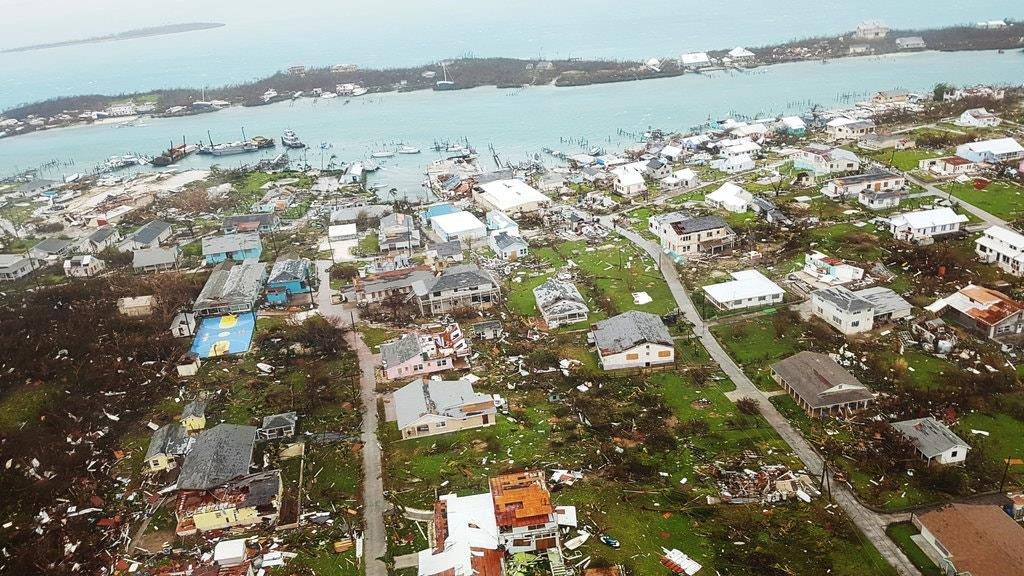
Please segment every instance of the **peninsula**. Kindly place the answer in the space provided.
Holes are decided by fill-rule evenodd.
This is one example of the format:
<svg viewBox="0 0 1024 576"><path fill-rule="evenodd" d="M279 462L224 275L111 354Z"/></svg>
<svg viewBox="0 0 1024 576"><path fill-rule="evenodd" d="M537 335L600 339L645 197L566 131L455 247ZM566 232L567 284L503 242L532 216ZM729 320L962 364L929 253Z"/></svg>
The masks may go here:
<svg viewBox="0 0 1024 576"><path fill-rule="evenodd" d="M134 29L113 34L55 42L29 45L0 50L0 53L14 53L95 43L127 40L197 31L224 27L225 23L209 22L193 22L191 23L180 23Z"/></svg>
<svg viewBox="0 0 1024 576"><path fill-rule="evenodd" d="M86 95L58 98L12 108L2 113L2 136L14 136L38 130L91 122L103 118L139 115L180 116L211 112L233 105L256 106L299 97L353 97L369 93L439 89L449 90L491 86L514 88L526 86L574 86L661 78L730 69L743 70L790 62L831 60L856 56L873 56L915 51L1020 50L1024 45L1024 22L1002 21L974 25L920 30L895 30L877 22L866 22L850 33L838 36L807 38L768 46L723 48L646 61L610 60L546 60L506 58L463 58L416 67L377 69L363 69L351 64L315 68L296 66L247 83L200 90L193 88L164 89L121 95Z"/></svg>

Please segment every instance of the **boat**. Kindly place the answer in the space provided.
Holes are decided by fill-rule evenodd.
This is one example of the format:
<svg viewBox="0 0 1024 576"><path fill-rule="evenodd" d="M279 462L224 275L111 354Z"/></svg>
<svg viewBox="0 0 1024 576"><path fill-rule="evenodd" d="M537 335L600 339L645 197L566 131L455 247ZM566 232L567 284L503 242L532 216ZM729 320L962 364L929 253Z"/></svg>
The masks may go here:
<svg viewBox="0 0 1024 576"><path fill-rule="evenodd" d="M286 130L281 139L282 145L287 148L298 149L303 149L307 147L292 130Z"/></svg>
<svg viewBox="0 0 1024 576"><path fill-rule="evenodd" d="M216 156L226 156L254 152L259 149L256 144L250 141L234 141L234 142L212 145L199 150L201 154L206 154Z"/></svg>
<svg viewBox="0 0 1024 576"><path fill-rule="evenodd" d="M194 145L186 145L183 136L183 143L177 146L172 143L168 150L152 159L150 162L153 166L162 167L171 165L177 162L198 150L198 147Z"/></svg>
<svg viewBox="0 0 1024 576"><path fill-rule="evenodd" d="M277 145L274 139L268 138L261 136L255 136L249 141L253 144L256 145L257 149L264 149L273 148Z"/></svg>
<svg viewBox="0 0 1024 576"><path fill-rule="evenodd" d="M589 539L590 535L587 531L580 531L579 535L569 540L564 543L564 547L570 551L575 550L580 547Z"/></svg>
<svg viewBox="0 0 1024 576"><path fill-rule="evenodd" d="M606 535L602 535L599 539L602 543L612 548L616 549L621 547L621 543L617 540Z"/></svg>
<svg viewBox="0 0 1024 576"><path fill-rule="evenodd" d="M368 89L360 86L356 86L351 92L351 96L355 97L364 95L368 93Z"/></svg>
<svg viewBox="0 0 1024 576"><path fill-rule="evenodd" d="M143 165L149 163L151 159L133 154L126 154L124 155L117 155L109 157L97 170L97 173L100 174L117 171L129 167Z"/></svg>
<svg viewBox="0 0 1024 576"><path fill-rule="evenodd" d="M303 96L303 92L301 91L296 91L298 92L294 92L291 96L292 100L296 100Z"/></svg>
<svg viewBox="0 0 1024 576"><path fill-rule="evenodd" d="M320 98L325 99L330 99L335 98L338 96L336 93L327 91L329 92L322 92L320 96Z"/></svg>
<svg viewBox="0 0 1024 576"><path fill-rule="evenodd" d="M448 76L446 64L442 62L443 74L443 79L435 82L434 91L444 91L451 90L455 89L455 85L454 81L450 80Z"/></svg>
<svg viewBox="0 0 1024 576"><path fill-rule="evenodd" d="M393 157L396 153L393 151L380 151L371 153L371 158L386 158Z"/></svg>
<svg viewBox="0 0 1024 576"><path fill-rule="evenodd" d="M380 169L380 165L372 160L369 160L363 163L363 170L367 172L374 172Z"/></svg>
<svg viewBox="0 0 1024 576"><path fill-rule="evenodd" d="M272 100L278 96L278 92L272 88L264 93L261 98L264 103L268 103Z"/></svg>
<svg viewBox="0 0 1024 576"><path fill-rule="evenodd" d="M420 149L415 147L403 145L398 150L398 154L417 154L422 153Z"/></svg>

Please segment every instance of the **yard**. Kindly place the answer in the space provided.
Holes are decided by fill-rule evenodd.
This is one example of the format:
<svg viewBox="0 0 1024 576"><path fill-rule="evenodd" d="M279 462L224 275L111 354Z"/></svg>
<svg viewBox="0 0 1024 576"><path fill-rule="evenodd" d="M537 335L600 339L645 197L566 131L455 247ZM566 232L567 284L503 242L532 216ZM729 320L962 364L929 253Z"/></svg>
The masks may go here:
<svg viewBox="0 0 1024 576"><path fill-rule="evenodd" d="M916 527L912 524L908 522L903 522L888 526L886 530L887 535L892 539L907 556L914 565L921 570L924 576L941 576L941 572L938 568L911 538L919 533Z"/></svg>
<svg viewBox="0 0 1024 576"><path fill-rule="evenodd" d="M938 187L956 198L992 214L1004 220L1013 220L1024 215L1024 188L1011 182L993 181L983 190L976 190L972 184L948 183Z"/></svg>

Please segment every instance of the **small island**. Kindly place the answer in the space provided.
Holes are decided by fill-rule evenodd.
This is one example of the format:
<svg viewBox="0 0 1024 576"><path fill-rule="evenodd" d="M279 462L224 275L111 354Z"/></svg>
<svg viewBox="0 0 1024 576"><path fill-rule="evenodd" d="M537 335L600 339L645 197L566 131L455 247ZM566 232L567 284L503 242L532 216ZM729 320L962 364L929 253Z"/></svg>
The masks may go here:
<svg viewBox="0 0 1024 576"><path fill-rule="evenodd" d="M114 34L48 43L29 45L0 50L0 53L14 53L94 43L119 41L174 34L218 28L225 26L225 23L209 22L195 22L191 23L180 23L134 29Z"/></svg>

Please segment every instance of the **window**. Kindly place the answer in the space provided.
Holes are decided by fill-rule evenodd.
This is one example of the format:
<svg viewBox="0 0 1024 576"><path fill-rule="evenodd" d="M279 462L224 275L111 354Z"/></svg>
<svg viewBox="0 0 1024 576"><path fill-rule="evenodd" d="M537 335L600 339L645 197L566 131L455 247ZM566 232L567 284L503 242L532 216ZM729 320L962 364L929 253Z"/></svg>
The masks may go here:
<svg viewBox="0 0 1024 576"><path fill-rule="evenodd" d="M957 457L958 453L958 451L957 450L953 450L950 455L951 458L953 458Z"/></svg>
<svg viewBox="0 0 1024 576"><path fill-rule="evenodd" d="M672 355L672 351L668 350L662 350L664 351L659 351L658 356L661 357L669 357Z"/></svg>
<svg viewBox="0 0 1024 576"><path fill-rule="evenodd" d="M626 355L626 359L629 360L638 360L639 356L637 353L630 353Z"/></svg>
<svg viewBox="0 0 1024 576"><path fill-rule="evenodd" d="M861 321L858 320L851 322L851 326L854 327L855 327L859 326L860 322Z"/></svg>
<svg viewBox="0 0 1024 576"><path fill-rule="evenodd" d="M439 422L435 424L435 428L442 428L446 427L446 422Z"/></svg>

